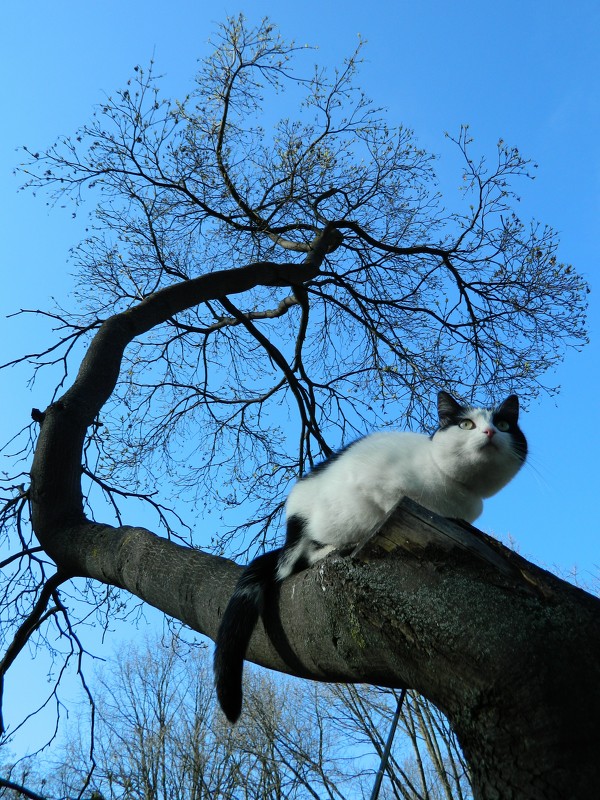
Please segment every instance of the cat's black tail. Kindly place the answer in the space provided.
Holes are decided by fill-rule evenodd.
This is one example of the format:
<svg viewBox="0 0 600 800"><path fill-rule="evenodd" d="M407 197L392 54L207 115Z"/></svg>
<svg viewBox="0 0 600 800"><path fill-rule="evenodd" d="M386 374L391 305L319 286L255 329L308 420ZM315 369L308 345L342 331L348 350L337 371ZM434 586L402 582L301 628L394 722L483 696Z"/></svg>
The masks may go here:
<svg viewBox="0 0 600 800"><path fill-rule="evenodd" d="M242 679L244 658L250 639L263 608L265 591L276 582L276 571L283 548L258 556L246 567L239 580L223 615L215 642L214 669L217 696L222 709L229 721L233 723L239 718L242 706Z"/></svg>

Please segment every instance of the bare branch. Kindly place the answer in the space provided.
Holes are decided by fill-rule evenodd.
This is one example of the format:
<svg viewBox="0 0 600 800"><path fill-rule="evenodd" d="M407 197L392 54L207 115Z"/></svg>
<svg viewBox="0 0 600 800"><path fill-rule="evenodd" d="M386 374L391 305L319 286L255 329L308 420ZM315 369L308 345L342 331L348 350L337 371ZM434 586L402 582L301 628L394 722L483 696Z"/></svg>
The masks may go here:
<svg viewBox="0 0 600 800"><path fill-rule="evenodd" d="M13 791L15 791L31 800L48 800L47 797L39 794L26 787L4 778L0 777L0 786L4 787Z"/></svg>
<svg viewBox="0 0 600 800"><path fill-rule="evenodd" d="M2 701L4 682L4 676L19 654L28 642L31 636L47 618L51 614L56 613L57 608L46 611L48 603L58 586L70 577L59 571L46 580L39 593L38 599L29 615L22 623L14 636L11 644L6 651L0 663L0 734L4 733L5 729L2 714Z"/></svg>

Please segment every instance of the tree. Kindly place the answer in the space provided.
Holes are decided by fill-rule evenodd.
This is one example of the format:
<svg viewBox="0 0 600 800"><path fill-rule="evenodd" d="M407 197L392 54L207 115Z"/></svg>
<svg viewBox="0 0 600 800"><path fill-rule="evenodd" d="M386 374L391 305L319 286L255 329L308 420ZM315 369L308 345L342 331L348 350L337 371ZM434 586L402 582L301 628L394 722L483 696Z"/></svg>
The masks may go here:
<svg viewBox="0 0 600 800"><path fill-rule="evenodd" d="M468 769L455 736L446 719L438 710L415 692L408 692L401 704L399 718L399 729L396 733L386 772L389 783L388 796L400 800L414 800L425 797L434 800L466 800L472 796ZM336 725L343 730L349 741L363 746L368 743L381 758L392 719L400 699L393 690L370 687L357 687L351 684L333 684L328 692L332 695Z"/></svg>
<svg viewBox="0 0 600 800"><path fill-rule="evenodd" d="M582 345L586 286L571 266L557 261L557 239L552 229L518 219L511 182L530 173L531 165L515 148L499 142L494 163L474 157L466 128L454 140L463 161L463 192L457 211L447 212L436 190L433 159L417 146L409 129L393 128L354 84L360 49L332 76L317 67L310 78L292 70L303 49L285 43L268 21L251 30L239 19L226 22L193 90L183 101L162 100L154 72L137 67L131 81L98 109L91 123L43 152L27 150L27 185L80 204L88 188L97 205L88 236L75 252L80 278L75 311L43 311L59 327L57 340L23 359L37 370L51 364L63 370L49 407L32 412L38 435L29 430L19 455L27 458L35 439L30 485L25 485L20 461L4 482L3 530L11 543L3 578L5 654L0 667L3 676L32 635L47 636L53 625L70 636L76 655L81 647L64 599L71 586L109 615L118 607L114 588L123 589L211 638L240 569L219 554L252 550L267 541L291 480L340 442L389 419L429 425L429 395L441 385L465 396L516 390L525 399L544 389L544 375L570 346ZM477 797L516 796L584 796L596 775L587 749L597 741L582 711L598 679L592 654L598 622L596 601L471 532L407 508L390 522L383 533L418 550L405 562L392 556L369 563L333 559L285 584L276 608L253 638L248 657L269 667L323 680L359 681L416 688L447 713L470 761ZM195 549L157 486L204 509L234 506L244 513L211 549ZM143 499L156 511L167 537L122 522L122 501ZM279 106L283 89L299 115L273 122L268 111ZM95 519L99 491L114 509L115 526ZM542 690L530 667L551 660L563 673L548 673ZM457 596L463 598L459 630L436 617L441 607L451 619ZM488 658L482 671L474 663L493 651L511 681L503 682ZM71 387L63 391L74 356L85 346L85 355ZM501 618L503 639L488 640ZM408 600L396 586L419 587ZM387 626L392 625L401 641L389 641ZM564 746L578 729L577 749ZM415 647L416 629L429 648ZM416 529L429 546L413 543ZM523 759L510 751L524 742ZM468 602L467 585L479 603Z"/></svg>
<svg viewBox="0 0 600 800"><path fill-rule="evenodd" d="M48 797L76 797L83 786L108 800L125 797L131 800L200 800L204 798L296 800L303 798L360 798L370 796L382 725L388 725L390 692L373 690L369 697L354 687L288 681L284 684L253 670L247 677L248 712L235 729L228 725L219 711L212 688L210 658L205 647L191 649L176 639L161 641L157 636L139 647L122 649L100 672L93 683L96 708L93 773L90 777L88 718L81 718L81 727L72 725L60 754L51 761L37 765L36 783ZM410 739L402 745L402 736L396 737L389 773L395 799L416 800L424 796L454 800L471 795L452 791L461 784L457 774L464 770L448 730L434 709L415 696L403 707L402 724ZM26 783L33 784L32 776L25 773Z"/></svg>
<svg viewBox="0 0 600 800"><path fill-rule="evenodd" d="M335 766L327 747L331 730L320 741L316 728L308 726L308 714L298 691L279 692L273 682L252 675L247 688L253 700L252 711L238 728L229 727L218 710L212 688L210 661L204 647L190 651L175 640L169 644L156 640L132 651L121 652L110 669L102 671L97 697L97 715L94 750L95 768L90 781L107 798L142 798L146 800L187 800L191 798L263 798L343 797L333 778ZM54 781L55 795L76 795L89 778L89 754L87 750L86 719L81 730L70 736L61 759L50 771L60 779ZM337 770L338 783L349 785L352 773L346 764L346 774Z"/></svg>

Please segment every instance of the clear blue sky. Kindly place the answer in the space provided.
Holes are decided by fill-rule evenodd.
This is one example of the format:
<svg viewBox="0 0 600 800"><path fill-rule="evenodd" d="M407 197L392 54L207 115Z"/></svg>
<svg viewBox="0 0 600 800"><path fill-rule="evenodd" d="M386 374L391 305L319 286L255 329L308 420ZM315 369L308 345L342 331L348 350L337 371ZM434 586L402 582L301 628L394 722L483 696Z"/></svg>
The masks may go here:
<svg viewBox="0 0 600 800"><path fill-rule="evenodd" d="M469 123L481 154L492 154L500 137L539 163L537 180L521 184L521 215L549 223L561 233L560 259L571 263L590 281L590 345L582 354L572 353L550 381L563 386L559 396L529 407L522 423L530 442L531 462L509 488L488 503L479 526L503 539L512 535L523 555L553 570L577 569L583 581L591 582L600 570L599 525L594 504L598 492L600 436L599 408L600 318L597 238L600 230L600 5L596 0L577 0L571 3L506 0L502 3L399 0L367 3L305 0L301 3L173 1L167 5L153 0L40 3L4 3L0 27L0 59L2 63L1 186L0 206L3 244L0 259L0 362L40 345L36 323L6 320L5 315L19 308L45 307L50 295L63 300L70 288L68 250L82 236L84 214L72 220L71 209L47 210L44 198L16 193L17 181L11 173L19 158L16 147L25 143L41 150L59 134L69 134L90 117L93 105L127 80L135 63L146 64L153 55L167 95L185 94L215 23L242 10L252 22L268 14L288 39L320 46L311 59L332 65L354 49L359 33L368 43L361 81L368 94L391 110L390 119L414 129L421 145L441 156L440 174L447 190L461 181L444 168L444 158L452 153L443 132L456 133L462 123ZM27 390L23 371L0 372L0 441L28 422L30 407L48 405L48 388L41 382Z"/></svg>

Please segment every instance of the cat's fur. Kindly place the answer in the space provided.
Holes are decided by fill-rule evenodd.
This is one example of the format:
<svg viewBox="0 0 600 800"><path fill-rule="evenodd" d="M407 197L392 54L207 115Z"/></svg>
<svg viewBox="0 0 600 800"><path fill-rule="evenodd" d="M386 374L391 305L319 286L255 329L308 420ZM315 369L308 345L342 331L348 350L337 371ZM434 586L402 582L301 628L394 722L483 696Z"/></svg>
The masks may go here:
<svg viewBox="0 0 600 800"><path fill-rule="evenodd" d="M439 428L431 438L424 434L392 431L375 433L360 439L326 461L296 483L288 496L286 506L287 532L284 546L254 559L243 572L223 616L217 636L214 664L217 693L221 707L230 721L235 722L241 713L243 663L247 647L270 587L321 559L330 552L357 544L377 528L396 504L406 495L439 515L473 522L484 508L482 500L496 493L512 479L524 462L527 454L527 442L518 425L519 403L516 395L511 395L496 409L484 409L461 405L447 391L438 394Z"/></svg>

